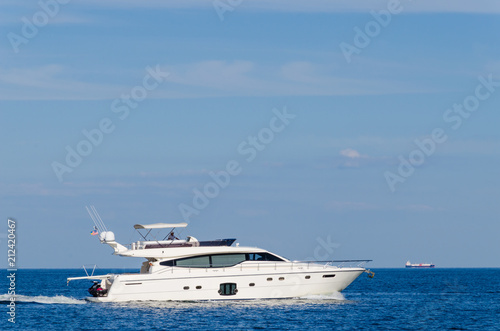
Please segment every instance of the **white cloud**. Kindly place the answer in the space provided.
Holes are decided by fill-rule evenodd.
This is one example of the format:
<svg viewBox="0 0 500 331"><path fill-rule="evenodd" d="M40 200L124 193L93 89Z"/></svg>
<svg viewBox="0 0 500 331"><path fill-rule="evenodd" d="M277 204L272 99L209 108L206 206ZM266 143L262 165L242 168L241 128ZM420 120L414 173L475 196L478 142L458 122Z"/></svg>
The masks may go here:
<svg viewBox="0 0 500 331"><path fill-rule="evenodd" d="M359 152L353 149L348 148L340 151L340 155L350 158L356 159L357 158L361 158L362 156Z"/></svg>
<svg viewBox="0 0 500 331"><path fill-rule="evenodd" d="M368 156L360 154L358 151L350 148L345 149L341 150L339 154L343 157L342 158L338 163L337 167L342 168L359 168L361 164L361 160L365 161L369 159Z"/></svg>

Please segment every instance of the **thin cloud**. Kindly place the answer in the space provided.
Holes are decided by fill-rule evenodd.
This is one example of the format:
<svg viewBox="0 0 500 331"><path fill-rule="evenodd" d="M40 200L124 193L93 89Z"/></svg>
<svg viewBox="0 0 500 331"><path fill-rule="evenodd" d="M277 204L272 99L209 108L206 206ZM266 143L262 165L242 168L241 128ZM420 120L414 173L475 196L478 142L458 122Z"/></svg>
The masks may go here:
<svg viewBox="0 0 500 331"><path fill-rule="evenodd" d="M74 78L72 70L60 65L54 64L44 66L25 68L0 68L0 99L7 100L60 100L83 99L110 99L119 96L123 88L117 85L88 82Z"/></svg>
<svg viewBox="0 0 500 331"><path fill-rule="evenodd" d="M414 205L409 205L397 207L396 209L399 210L415 212L426 212L441 211L445 209L440 208L435 208L431 206L423 204L412 204Z"/></svg>
<svg viewBox="0 0 500 331"><path fill-rule="evenodd" d="M343 201L331 201L326 204L326 209L331 210L339 211L354 210L376 210L380 209L380 206L373 204L361 202Z"/></svg>
<svg viewBox="0 0 500 331"><path fill-rule="evenodd" d="M396 211L419 212L425 212L444 211L444 208L437 208L429 205L423 204L417 204L390 206L363 202L351 201L338 201L330 201L325 204L325 209L333 211L365 211L369 210L373 211L377 210L384 211Z"/></svg>
<svg viewBox="0 0 500 331"><path fill-rule="evenodd" d="M391 81L385 81L378 78L352 78L347 74L337 74L330 65L319 65L308 62L288 62L276 66L264 65L250 61L240 60L230 61L208 60L172 66L162 66L162 70L171 73L164 83L155 90L150 92L149 98L181 98L251 96L325 96L348 95L376 95L421 92L417 87L413 87L395 79ZM39 99L52 100L84 99L88 100L113 99L130 90L134 86L123 86L116 77L123 78L123 72L117 72L115 78L111 77L112 73L108 71L105 78L114 80L108 83L94 83L95 77L86 77L84 81L79 72L61 65L54 64L31 68L16 68L0 69L0 93L2 99L11 100L35 100ZM143 73L132 73L140 78Z"/></svg>
<svg viewBox="0 0 500 331"><path fill-rule="evenodd" d="M168 81L184 87L204 87L200 92L206 96L241 96L298 95L307 96L362 95L373 95L422 92L418 88L393 81L383 81L378 78L370 79L364 78L356 79L347 74L337 74L331 65L319 65L308 62L289 62L274 66L269 66L247 61L226 61L212 60L174 66L165 67L165 71L171 72ZM170 90L179 90L174 86L169 86Z"/></svg>
<svg viewBox="0 0 500 331"><path fill-rule="evenodd" d="M323 13L328 12L335 13L358 12L369 12L372 10L387 8L389 0L359 0L355 1L349 0L312 0L308 1L292 0L252 0L242 2L233 6L233 14L238 11L279 12L296 12ZM430 12L435 13L481 13L485 14L500 13L500 3L496 0L477 0L473 1L465 0L444 1L426 0L421 0L417 1L401 1L401 6L404 7L405 12L412 13ZM78 5L80 6L91 7L122 8L149 8L182 9L194 10L207 9L214 11L214 18L217 18L214 8L214 2L205 0L173 0L169 1L155 0L141 2L129 0L104 0L102 1L92 0ZM7 1L5 5L12 5L13 1Z"/></svg>

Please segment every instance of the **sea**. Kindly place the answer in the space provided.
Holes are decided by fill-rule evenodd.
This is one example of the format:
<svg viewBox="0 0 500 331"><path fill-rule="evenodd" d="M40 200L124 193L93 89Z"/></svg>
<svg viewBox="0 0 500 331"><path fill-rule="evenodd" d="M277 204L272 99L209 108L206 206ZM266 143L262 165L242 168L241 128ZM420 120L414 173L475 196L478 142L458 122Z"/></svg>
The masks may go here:
<svg viewBox="0 0 500 331"><path fill-rule="evenodd" d="M85 275L83 270L41 269L20 269L15 272L15 284L10 283L10 272L2 269L0 287L2 291L0 297L1 312L0 319L0 330L199 330L500 330L500 269L372 269L376 276L370 279L364 273L340 294L291 299L231 301L175 302L90 303L84 299L89 296L87 290L92 284L87 280L72 281L67 287L65 278ZM15 286L15 306L12 306L8 292L11 285ZM119 272L132 272L137 270L118 270L104 269L98 273Z"/></svg>

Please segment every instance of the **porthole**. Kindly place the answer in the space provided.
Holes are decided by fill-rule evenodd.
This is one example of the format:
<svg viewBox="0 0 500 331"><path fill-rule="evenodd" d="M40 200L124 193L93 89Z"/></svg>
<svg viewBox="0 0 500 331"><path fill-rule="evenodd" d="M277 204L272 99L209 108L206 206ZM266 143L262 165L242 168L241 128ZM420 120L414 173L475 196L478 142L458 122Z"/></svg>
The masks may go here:
<svg viewBox="0 0 500 331"><path fill-rule="evenodd" d="M201 289L203 287L201 286L196 286L196 289Z"/></svg>
<svg viewBox="0 0 500 331"><path fill-rule="evenodd" d="M279 280L282 281L286 279L284 277L280 277Z"/></svg>
<svg viewBox="0 0 500 331"><path fill-rule="evenodd" d="M184 289L185 290L189 290L189 286L184 286L183 290Z"/></svg>
<svg viewBox="0 0 500 331"><path fill-rule="evenodd" d="M305 279L309 279L312 277L309 275L307 275L306 274Z"/></svg>
<svg viewBox="0 0 500 331"><path fill-rule="evenodd" d="M270 277L271 278L267 278L267 281L272 281L274 279Z"/></svg>
<svg viewBox="0 0 500 331"><path fill-rule="evenodd" d="M255 286L255 283L250 283L249 286L251 287Z"/></svg>
<svg viewBox="0 0 500 331"><path fill-rule="evenodd" d="M335 277L335 274L330 274L326 275L323 275L323 278L331 278Z"/></svg>

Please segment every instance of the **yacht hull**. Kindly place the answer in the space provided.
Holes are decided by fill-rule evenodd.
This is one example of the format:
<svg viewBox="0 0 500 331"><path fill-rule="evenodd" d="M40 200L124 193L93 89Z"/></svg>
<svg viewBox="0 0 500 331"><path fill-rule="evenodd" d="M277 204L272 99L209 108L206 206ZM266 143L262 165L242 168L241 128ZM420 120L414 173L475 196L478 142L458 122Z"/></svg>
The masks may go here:
<svg viewBox="0 0 500 331"><path fill-rule="evenodd" d="M327 266L311 267L301 266L292 268L276 268L272 271L265 268L241 271L239 267L225 268L192 268L181 270L183 268L171 268L160 273L144 274L120 274L112 275L100 284L109 291L106 296L88 298L89 301L98 302L155 301L185 301L208 300L232 300L294 298L315 295L326 295L341 291L354 281L366 269L362 268L340 268ZM224 293L223 289L226 284L234 284L231 293Z"/></svg>

